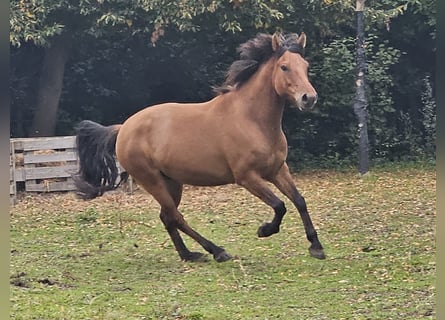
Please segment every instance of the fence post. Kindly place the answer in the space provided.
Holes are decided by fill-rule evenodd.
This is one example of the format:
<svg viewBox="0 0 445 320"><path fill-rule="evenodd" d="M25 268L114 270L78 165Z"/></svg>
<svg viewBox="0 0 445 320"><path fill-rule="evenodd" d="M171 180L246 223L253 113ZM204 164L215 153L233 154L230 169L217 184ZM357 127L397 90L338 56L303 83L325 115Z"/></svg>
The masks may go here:
<svg viewBox="0 0 445 320"><path fill-rule="evenodd" d="M16 202L16 196L17 192L16 187L16 180L15 171L16 173L15 167L16 163L15 154L15 150L14 141L10 140L10 189L10 204L15 204ZM12 199L11 196L11 189L12 191ZM11 169L11 165L12 167L12 172ZM12 177L12 181L11 180L11 175ZM11 181L12 183L12 185L11 186Z"/></svg>

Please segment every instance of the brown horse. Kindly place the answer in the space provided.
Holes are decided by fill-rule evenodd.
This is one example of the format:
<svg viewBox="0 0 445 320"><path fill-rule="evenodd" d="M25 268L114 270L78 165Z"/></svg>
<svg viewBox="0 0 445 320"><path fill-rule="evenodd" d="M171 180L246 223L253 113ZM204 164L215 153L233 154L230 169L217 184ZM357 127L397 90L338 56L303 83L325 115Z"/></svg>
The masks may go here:
<svg viewBox="0 0 445 320"><path fill-rule="evenodd" d="M272 221L259 227L257 236L266 237L278 232L286 209L284 203L269 189L268 182L272 183L293 202L299 212L305 228L307 238L311 243L309 251L312 256L321 259L325 258L322 246L319 241L304 200L295 185L286 163L287 143L282 127L283 110L286 100L301 110L313 108L317 100L317 94L308 79L308 63L303 57L306 40L305 33L284 35L277 33L273 35L261 34L239 46L240 59L232 64L222 87L215 89L219 94L211 100L203 103L166 103L145 108L127 119L123 124L105 127L91 121L82 121L77 128L77 146L80 163L79 173L75 180L80 194L85 198L93 198L115 187L118 176L114 155L125 170L148 192L160 203L160 218L169 234L181 259L189 261L202 259L203 253L189 251L182 240L179 230L194 239L219 262L228 260L232 257L223 249L202 236L189 226L178 209L184 184L200 186L212 186L236 183L242 186L273 208L275 213Z"/></svg>

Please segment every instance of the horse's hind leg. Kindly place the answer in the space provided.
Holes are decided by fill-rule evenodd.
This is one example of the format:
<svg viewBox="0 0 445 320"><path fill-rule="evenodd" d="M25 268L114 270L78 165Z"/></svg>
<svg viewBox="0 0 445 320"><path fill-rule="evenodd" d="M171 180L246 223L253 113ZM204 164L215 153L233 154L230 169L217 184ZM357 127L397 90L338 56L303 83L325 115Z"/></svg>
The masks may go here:
<svg viewBox="0 0 445 320"><path fill-rule="evenodd" d="M197 252L191 252L185 245L178 231L178 229L187 234L196 241L207 251L212 254L216 261L221 262L229 260L231 256L225 252L223 248L217 246L202 236L191 228L184 219L182 215L177 209L181 199L182 191L182 185L173 180L163 176L160 174L151 175L145 179L141 179L140 184L158 201L161 206L160 218L170 236L181 259L187 261L197 261L202 260L204 254Z"/></svg>
<svg viewBox="0 0 445 320"><path fill-rule="evenodd" d="M182 239L181 239L177 230L178 229L185 233L196 241L207 251L213 255L214 259L218 262L223 262L228 260L232 258L224 249L216 245L202 236L190 227L183 217L183 215L176 209L174 214L173 213L175 227L177 227L175 236L176 238L176 233L183 245ZM182 193L182 185L173 180L168 178L164 178L169 192L175 203L176 208L177 208L180 202ZM192 261L195 256L198 260L202 254L193 252L189 252L192 258ZM161 210L161 219L169 217L165 214L163 215Z"/></svg>
<svg viewBox="0 0 445 320"><path fill-rule="evenodd" d="M171 238L176 249L181 259L185 261L196 261L205 260L203 253L197 252L191 252L185 245L177 229L175 221L169 218L169 214L163 209L161 209L160 218L164 225Z"/></svg>
<svg viewBox="0 0 445 320"><path fill-rule="evenodd" d="M224 249L216 245L202 236L190 227L184 219L182 215L177 211L178 215L177 216L177 225L178 229L185 233L196 241L207 251L213 255L215 261L219 262L223 262L232 259L231 255L227 253Z"/></svg>
<svg viewBox="0 0 445 320"><path fill-rule="evenodd" d="M178 231L176 221L169 212L168 207L161 205L160 218L164 225L172 240L175 247L181 259L185 261L197 261L205 259L203 254L199 252L191 252L185 245ZM176 209L179 204L181 199L182 193L182 186L178 184L167 183L167 187L168 191L174 202Z"/></svg>

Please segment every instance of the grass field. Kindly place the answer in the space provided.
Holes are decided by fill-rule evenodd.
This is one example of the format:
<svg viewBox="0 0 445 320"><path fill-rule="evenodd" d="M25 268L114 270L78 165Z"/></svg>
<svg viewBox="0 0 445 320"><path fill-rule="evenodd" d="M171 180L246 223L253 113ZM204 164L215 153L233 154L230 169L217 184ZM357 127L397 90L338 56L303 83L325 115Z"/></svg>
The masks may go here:
<svg viewBox="0 0 445 320"><path fill-rule="evenodd" d="M399 167L390 169L374 169L370 175L360 179L354 171L311 171L299 173L295 178L298 187L305 197L311 216L327 255L327 260L317 260L309 256L304 230L296 209L286 200L288 210L279 233L269 238L257 238L257 227L273 216L270 209L243 189L234 185L212 188L186 187L180 208L191 226L234 256L233 260L221 264L213 261L194 263L180 261L165 230L159 220L157 203L139 189L132 195L116 191L90 201L77 200L73 194L25 196L11 210L11 254L10 281L11 319L325 319L435 319L436 268L435 251L436 195L436 173L434 167ZM202 249L185 236L186 243L194 250Z"/></svg>

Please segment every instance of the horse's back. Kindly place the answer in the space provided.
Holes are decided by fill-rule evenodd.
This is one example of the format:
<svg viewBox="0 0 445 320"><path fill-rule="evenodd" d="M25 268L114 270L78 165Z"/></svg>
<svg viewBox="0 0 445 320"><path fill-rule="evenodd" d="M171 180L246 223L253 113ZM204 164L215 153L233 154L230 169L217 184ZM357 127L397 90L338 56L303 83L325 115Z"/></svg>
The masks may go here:
<svg viewBox="0 0 445 320"><path fill-rule="evenodd" d="M145 108L126 120L120 129L117 140L116 151L119 162L130 174L134 175L145 166L158 170L167 176L182 183L197 185L217 185L235 182L224 153L221 139L224 139L224 135L218 128L218 121L213 114L209 103L188 104L168 103Z"/></svg>

